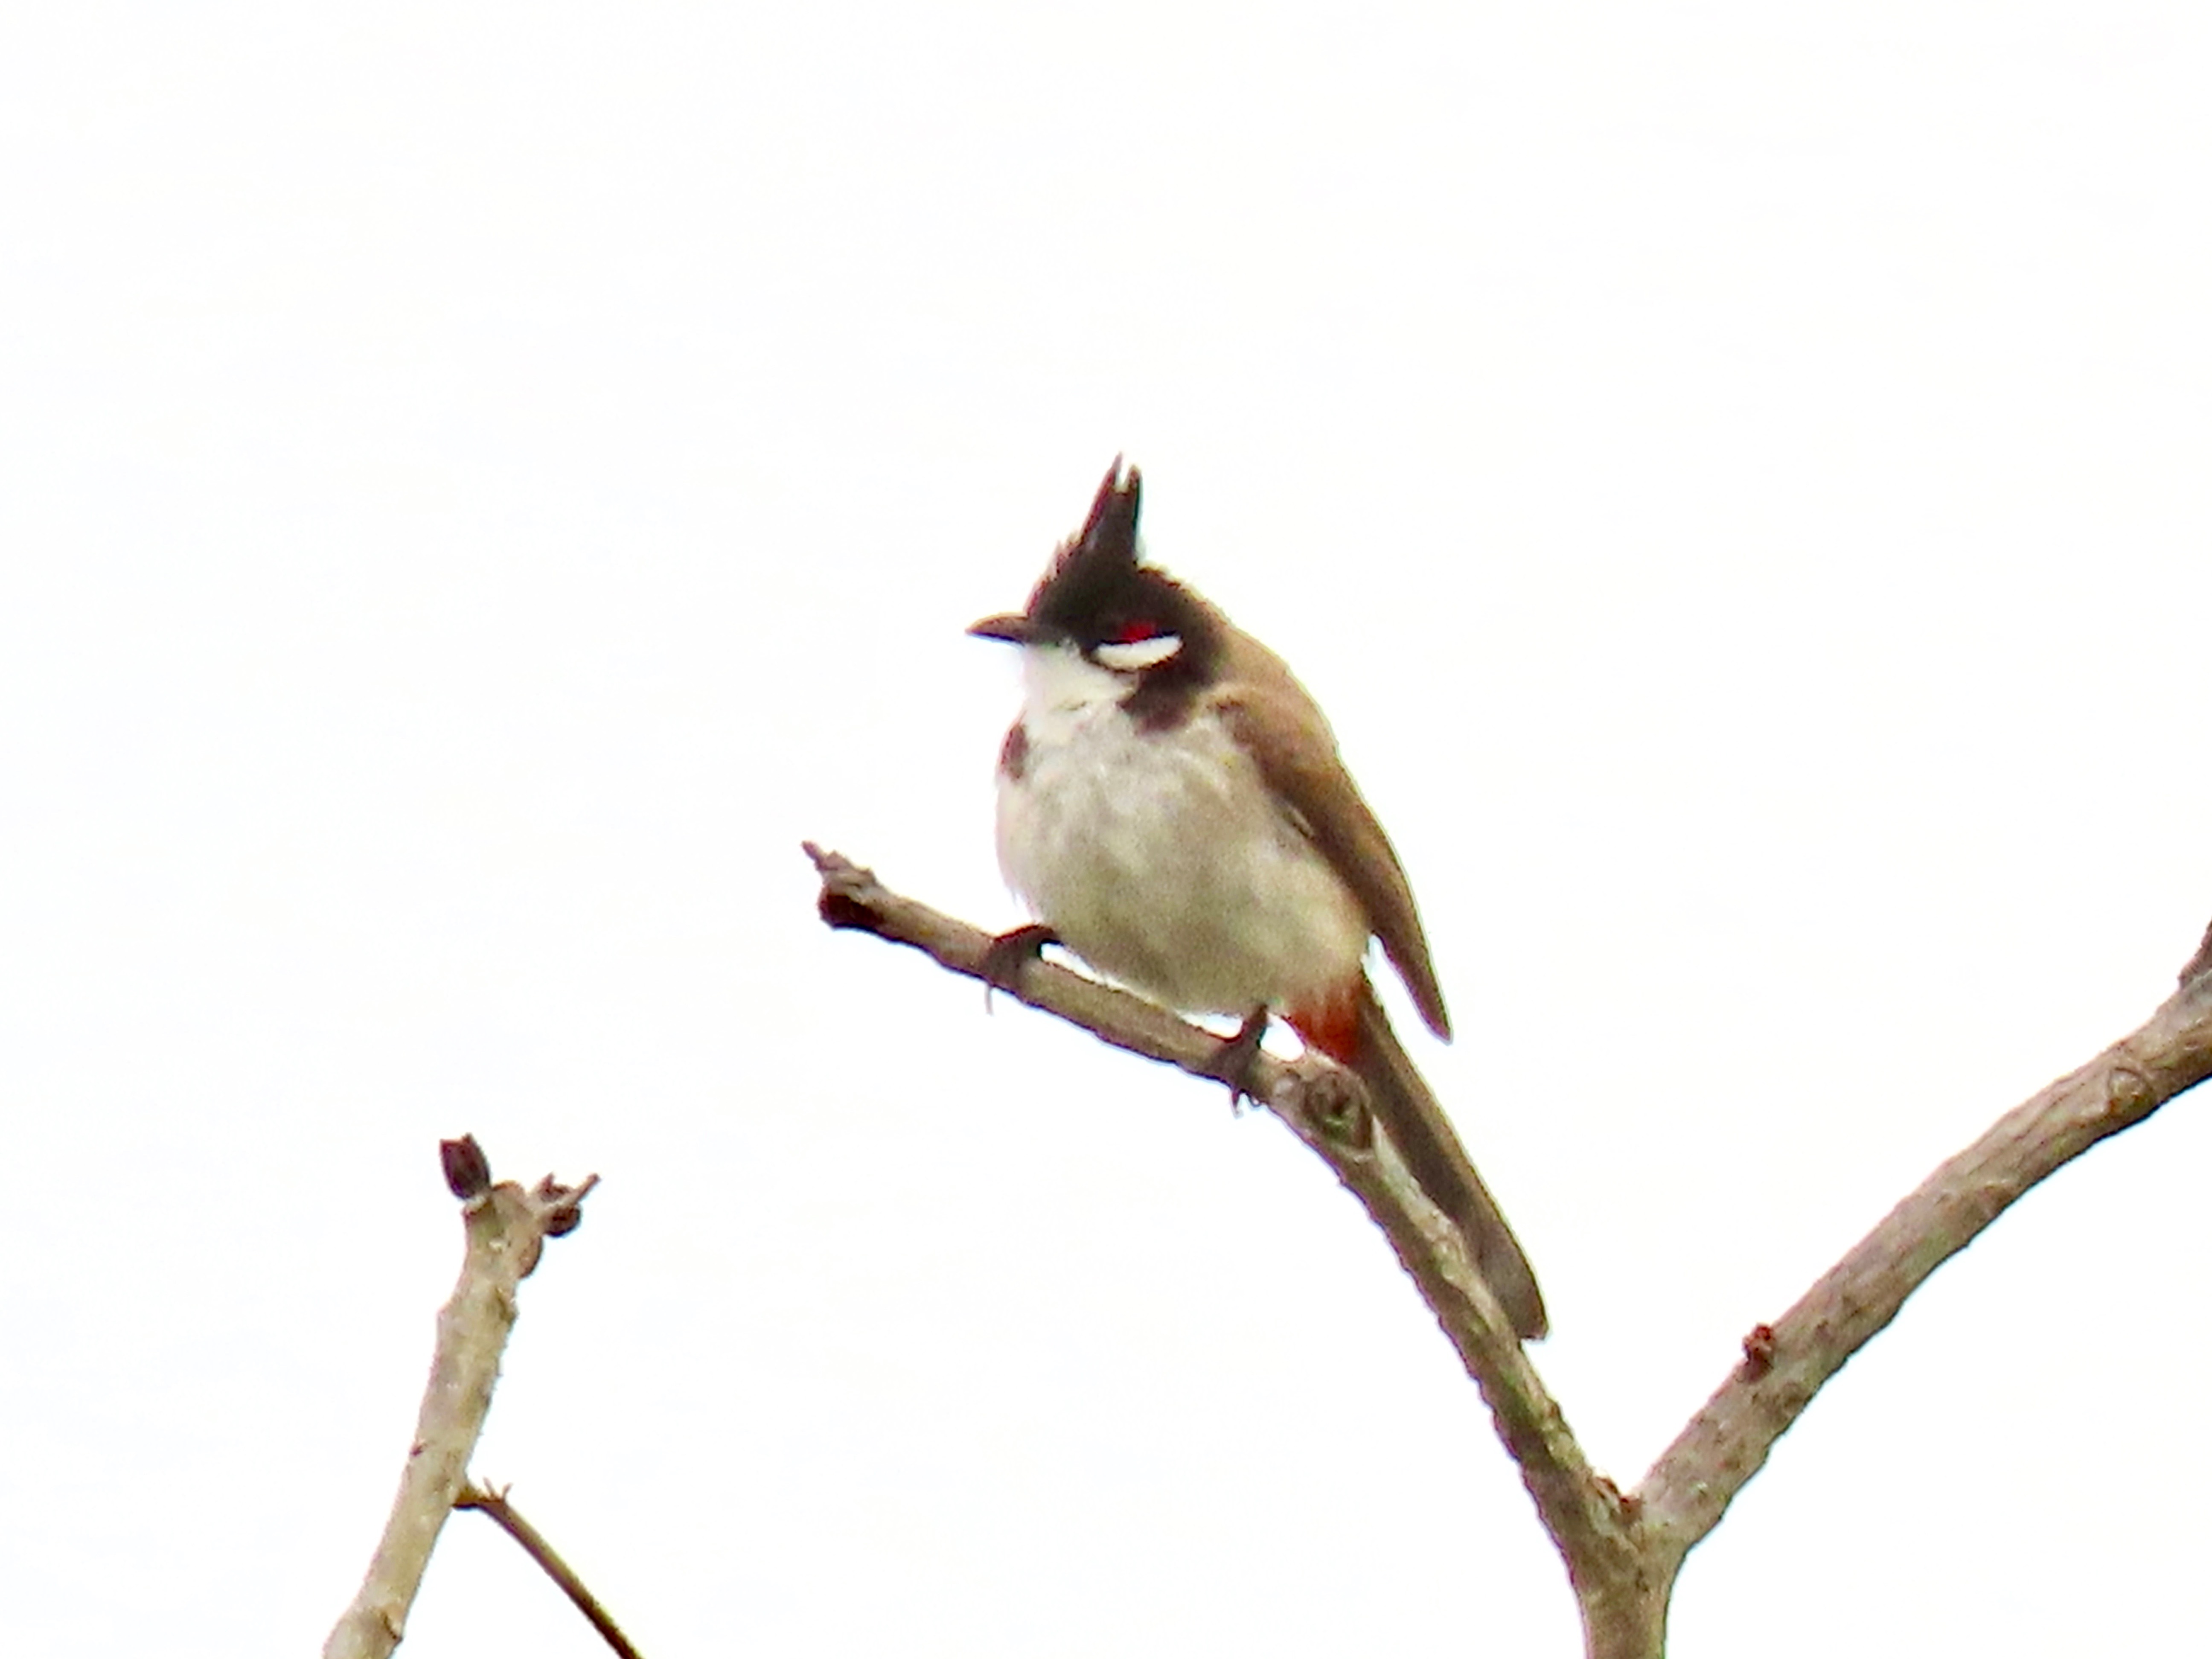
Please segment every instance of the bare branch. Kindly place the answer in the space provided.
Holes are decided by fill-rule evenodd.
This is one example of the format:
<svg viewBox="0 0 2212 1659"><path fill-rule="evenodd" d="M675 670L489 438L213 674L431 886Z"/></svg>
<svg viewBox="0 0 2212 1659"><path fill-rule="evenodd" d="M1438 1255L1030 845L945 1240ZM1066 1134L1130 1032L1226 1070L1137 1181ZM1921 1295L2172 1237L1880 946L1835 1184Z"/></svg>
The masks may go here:
<svg viewBox="0 0 2212 1659"><path fill-rule="evenodd" d="M1113 1045L1206 1078L1220 1039L1150 1002L1042 959L1026 966L1011 995L1085 1028ZM862 931L921 950L946 968L987 983L983 958L994 937L883 887L872 872L809 842L803 846L823 878L818 908L823 921L834 927ZM1263 1095L1284 1083L1289 1069L1264 1054L1255 1061L1254 1085Z"/></svg>
<svg viewBox="0 0 2212 1659"><path fill-rule="evenodd" d="M380 1659L394 1650L445 1519L466 1485L465 1470L488 1411L501 1355L516 1316L518 1285L535 1268L545 1238L574 1229L582 1199L598 1182L595 1175L572 1189L546 1179L528 1191L510 1182L485 1186L476 1176L489 1173L472 1136L441 1148L449 1183L468 1194L461 1206L466 1239L464 1266L453 1292L439 1316L436 1346L414 1438L390 1517L361 1590L337 1622L325 1648L325 1659Z"/></svg>
<svg viewBox="0 0 2212 1659"><path fill-rule="evenodd" d="M622 1659L642 1658L595 1596L539 1532L509 1502L506 1488L495 1490L466 1484L453 1503L454 1509L480 1510L495 1522L535 1560Z"/></svg>
<svg viewBox="0 0 2212 1659"><path fill-rule="evenodd" d="M1895 1316L1911 1292L2033 1187L2102 1139L2142 1121L2166 1102L2212 1073L2212 976L2191 976L2141 1029L2010 1112L1972 1145L1942 1165L1784 1315L1747 1340L1747 1358L1653 1467L1640 1488L1645 1526L1676 1561L1710 1530L1820 1387Z"/></svg>
<svg viewBox="0 0 2212 1659"><path fill-rule="evenodd" d="M1380 1226L1477 1384L1577 1584L1601 1583L1633 1568L1633 1554L1621 1501L1613 1486L1595 1474L1488 1287L1468 1259L1461 1234L1422 1192L1384 1140L1367 1133L1364 1086L1354 1074L1317 1056L1289 1064L1261 1054L1250 1077L1255 1092L1335 1173ZM1038 962L1024 968L1013 994L1117 1046L1209 1079L1221 1039L1146 1000L1054 964ZM916 947L948 969L980 979L992 936L889 890L870 872L809 842L805 849L823 878L819 906L825 921Z"/></svg>

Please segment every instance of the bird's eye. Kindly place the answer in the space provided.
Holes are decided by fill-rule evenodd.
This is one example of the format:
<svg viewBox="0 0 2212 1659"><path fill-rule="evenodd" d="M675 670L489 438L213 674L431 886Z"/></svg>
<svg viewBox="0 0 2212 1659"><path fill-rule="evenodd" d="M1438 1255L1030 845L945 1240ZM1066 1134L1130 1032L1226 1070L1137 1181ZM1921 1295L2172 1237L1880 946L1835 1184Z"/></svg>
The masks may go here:
<svg viewBox="0 0 2212 1659"><path fill-rule="evenodd" d="M1120 672L1133 672L1154 667L1173 658L1182 648L1182 636L1170 633L1153 633L1148 629L1134 636L1116 641L1103 642L1095 647L1091 655L1103 667Z"/></svg>

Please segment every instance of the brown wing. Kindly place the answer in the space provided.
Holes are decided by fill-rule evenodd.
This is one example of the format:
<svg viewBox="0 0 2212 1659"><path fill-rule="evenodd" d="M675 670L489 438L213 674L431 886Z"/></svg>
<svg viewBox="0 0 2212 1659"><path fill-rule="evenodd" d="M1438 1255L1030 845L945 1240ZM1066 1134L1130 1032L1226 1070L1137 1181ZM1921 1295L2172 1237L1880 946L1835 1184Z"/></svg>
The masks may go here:
<svg viewBox="0 0 2212 1659"><path fill-rule="evenodd" d="M1429 1027L1440 1037L1449 1037L1449 1023L1408 881L1387 836L1346 769L1326 718L1284 662L1259 641L1224 623L1224 661L1213 701L1237 738L1255 757L1267 781L1288 805L1358 899Z"/></svg>

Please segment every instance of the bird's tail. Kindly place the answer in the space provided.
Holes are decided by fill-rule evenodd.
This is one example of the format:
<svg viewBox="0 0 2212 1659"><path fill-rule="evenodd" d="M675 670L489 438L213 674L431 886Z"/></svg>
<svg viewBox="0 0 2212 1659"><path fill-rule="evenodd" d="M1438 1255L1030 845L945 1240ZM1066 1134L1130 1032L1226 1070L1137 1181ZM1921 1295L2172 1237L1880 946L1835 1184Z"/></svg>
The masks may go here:
<svg viewBox="0 0 2212 1659"><path fill-rule="evenodd" d="M1459 1226L1476 1266L1524 1341L1547 1335L1548 1322L1541 1295L1528 1261L1441 1107L1395 1034L1370 984L1363 983L1358 1004L1358 1040L1352 1066L1368 1087L1375 1115L1421 1189Z"/></svg>

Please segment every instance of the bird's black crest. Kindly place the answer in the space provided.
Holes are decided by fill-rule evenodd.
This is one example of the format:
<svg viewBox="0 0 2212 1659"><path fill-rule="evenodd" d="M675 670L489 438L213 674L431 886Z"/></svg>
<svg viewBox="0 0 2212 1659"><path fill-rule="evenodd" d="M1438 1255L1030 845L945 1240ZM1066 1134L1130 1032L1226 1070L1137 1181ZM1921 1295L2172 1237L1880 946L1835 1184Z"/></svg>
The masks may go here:
<svg viewBox="0 0 2212 1659"><path fill-rule="evenodd" d="M1137 532L1142 476L1117 457L1100 485L1082 529L1060 547L1030 598L1028 613L1036 621L1083 637L1137 586L1139 562Z"/></svg>
<svg viewBox="0 0 2212 1659"><path fill-rule="evenodd" d="M1177 723L1216 671L1224 645L1223 623L1209 605L1162 570L1140 562L1137 533L1141 475L1117 457L1100 486L1082 529L1061 546L1029 600L1028 617L1090 653L1104 646L1133 644L1169 635L1181 641L1172 656L1137 673L1139 685L1127 707L1142 726L1158 726Z"/></svg>
<svg viewBox="0 0 2212 1659"><path fill-rule="evenodd" d="M1164 572L1140 562L1137 533L1142 475L1117 458L1099 487L1082 530L1063 544L1029 599L1028 615L1086 646L1171 633L1183 636L1188 647L1211 644L1205 605Z"/></svg>

